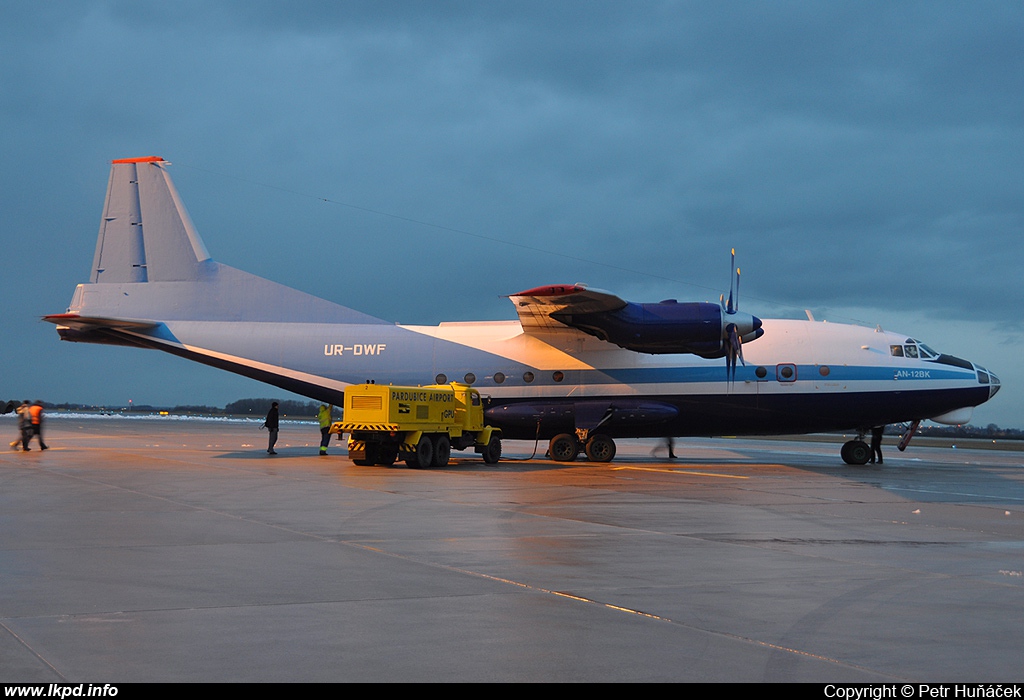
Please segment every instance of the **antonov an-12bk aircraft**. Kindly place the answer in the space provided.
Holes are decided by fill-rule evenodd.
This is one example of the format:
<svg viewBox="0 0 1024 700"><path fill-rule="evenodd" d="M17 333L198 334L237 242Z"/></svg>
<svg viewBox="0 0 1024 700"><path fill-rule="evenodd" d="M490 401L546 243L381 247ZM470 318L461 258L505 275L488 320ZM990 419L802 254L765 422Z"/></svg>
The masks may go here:
<svg viewBox="0 0 1024 700"><path fill-rule="evenodd" d="M799 320L763 320L737 311L731 291L729 302L636 304L582 285L546 285L511 295L519 321L441 323L437 326L411 326L388 322L212 261L181 201L161 157L113 160L90 280L78 286L66 313L47 316L64 340L157 349L246 376L327 403L342 404L344 386L367 381L403 386L463 381L474 385L487 397L486 418L512 439L550 439L550 457L571 462L582 451L593 461L610 461L615 455L614 438L803 433L856 430L860 437L843 445L842 456L849 463L866 463L870 452L861 437L872 426L929 419L953 424L968 422L973 409L999 390L998 377L971 362L937 352L906 335L858 326Z"/></svg>

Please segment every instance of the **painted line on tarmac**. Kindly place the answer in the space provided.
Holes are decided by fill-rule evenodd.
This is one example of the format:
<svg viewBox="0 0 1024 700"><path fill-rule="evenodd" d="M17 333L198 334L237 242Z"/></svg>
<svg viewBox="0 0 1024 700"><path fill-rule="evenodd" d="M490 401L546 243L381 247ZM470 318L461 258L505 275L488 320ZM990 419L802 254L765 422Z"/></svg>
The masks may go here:
<svg viewBox="0 0 1024 700"><path fill-rule="evenodd" d="M655 468L649 467L627 466L612 467L612 471L627 470L654 472L686 475L707 476L713 477L745 480L751 478L746 476L696 471L681 469Z"/></svg>

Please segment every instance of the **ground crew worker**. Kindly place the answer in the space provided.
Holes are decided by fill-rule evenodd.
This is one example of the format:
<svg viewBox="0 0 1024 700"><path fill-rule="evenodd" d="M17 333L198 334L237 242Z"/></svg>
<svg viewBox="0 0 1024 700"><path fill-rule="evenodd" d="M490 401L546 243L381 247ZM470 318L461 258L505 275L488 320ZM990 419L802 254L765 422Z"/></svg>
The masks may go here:
<svg viewBox="0 0 1024 700"><path fill-rule="evenodd" d="M273 455L277 454L274 448L278 438L279 426L279 415L278 402L274 401L269 409L263 425L268 431L269 435L268 440L268 446L267 453Z"/></svg>
<svg viewBox="0 0 1024 700"><path fill-rule="evenodd" d="M870 463L875 463L877 458L877 463L882 464L883 460L881 448L882 440L885 426L876 426L871 429L872 436L871 441L871 454Z"/></svg>
<svg viewBox="0 0 1024 700"><path fill-rule="evenodd" d="M49 448L44 442L42 433L43 413L43 409L42 402L38 400L27 409L30 419L30 431L23 443L23 449L28 450L28 444L32 436L37 437L41 451Z"/></svg>
<svg viewBox="0 0 1024 700"><path fill-rule="evenodd" d="M28 451L28 441L31 435L31 418L29 412L30 402L27 399L14 409L18 418L18 438L10 443L10 447L15 450L20 444L23 451Z"/></svg>
<svg viewBox="0 0 1024 700"><path fill-rule="evenodd" d="M321 434L320 455L327 455L327 450L330 439L330 429L332 422L333 405L328 406L321 404L318 411L318 420Z"/></svg>

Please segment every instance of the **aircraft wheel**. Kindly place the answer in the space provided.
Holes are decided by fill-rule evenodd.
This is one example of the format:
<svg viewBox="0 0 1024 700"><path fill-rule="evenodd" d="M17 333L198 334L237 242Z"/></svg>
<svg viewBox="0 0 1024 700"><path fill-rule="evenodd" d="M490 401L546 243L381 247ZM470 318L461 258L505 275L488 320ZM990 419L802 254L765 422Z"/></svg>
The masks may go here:
<svg viewBox="0 0 1024 700"><path fill-rule="evenodd" d="M610 462L614 459L616 452L616 447L614 441L608 436L602 434L598 434L591 437L587 442L585 448L586 455L591 462Z"/></svg>
<svg viewBox="0 0 1024 700"><path fill-rule="evenodd" d="M864 465L869 461L871 454L870 448L865 442L858 440L852 440L845 443L841 449L841 455L844 462L851 465Z"/></svg>
<svg viewBox="0 0 1024 700"><path fill-rule="evenodd" d="M434 450L432 466L437 467L446 467L450 459L451 449L450 440L448 436L443 434L436 437L434 444Z"/></svg>
<svg viewBox="0 0 1024 700"><path fill-rule="evenodd" d="M551 439L549 446L549 453L551 458L556 461L567 462L575 461L579 450L579 446L575 436L568 434L560 434Z"/></svg>
<svg viewBox="0 0 1024 700"><path fill-rule="evenodd" d="M501 454L501 440L496 436L492 436L487 445L484 449L482 454L484 462L488 464L496 464L500 460Z"/></svg>

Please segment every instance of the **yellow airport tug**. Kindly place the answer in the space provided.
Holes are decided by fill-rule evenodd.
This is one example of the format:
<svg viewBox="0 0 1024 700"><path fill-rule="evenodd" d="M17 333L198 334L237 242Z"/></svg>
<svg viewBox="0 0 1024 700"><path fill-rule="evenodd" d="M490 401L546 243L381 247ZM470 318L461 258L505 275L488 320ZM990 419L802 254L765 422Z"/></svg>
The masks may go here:
<svg viewBox="0 0 1024 700"><path fill-rule="evenodd" d="M466 384L454 382L448 385L406 386L381 385L370 383L347 386L344 393L343 420L332 424L330 432L336 434L349 433L348 448L349 456L356 465L391 465L398 459L403 459L407 466L415 468L442 467L448 464L452 449L461 450L471 447L489 464L497 463L501 455L501 430L484 424L483 403L479 392Z"/></svg>

